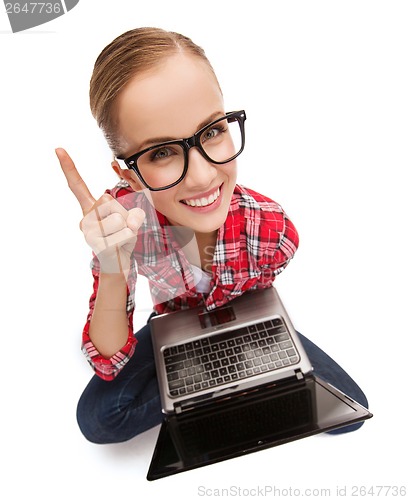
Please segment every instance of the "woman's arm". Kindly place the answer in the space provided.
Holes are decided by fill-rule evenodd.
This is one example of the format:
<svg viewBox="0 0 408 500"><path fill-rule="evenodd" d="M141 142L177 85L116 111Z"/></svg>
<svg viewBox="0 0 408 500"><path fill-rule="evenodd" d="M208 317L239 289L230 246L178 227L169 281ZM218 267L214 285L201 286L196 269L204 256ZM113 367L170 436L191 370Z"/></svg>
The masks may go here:
<svg viewBox="0 0 408 500"><path fill-rule="evenodd" d="M126 345L128 341L128 330L129 332L128 317L126 308L127 300L127 284L123 273L114 273L110 274L101 274L99 280L99 286L97 295L95 301L94 309L89 328L89 337L93 344L100 354L106 358L110 358Z"/></svg>

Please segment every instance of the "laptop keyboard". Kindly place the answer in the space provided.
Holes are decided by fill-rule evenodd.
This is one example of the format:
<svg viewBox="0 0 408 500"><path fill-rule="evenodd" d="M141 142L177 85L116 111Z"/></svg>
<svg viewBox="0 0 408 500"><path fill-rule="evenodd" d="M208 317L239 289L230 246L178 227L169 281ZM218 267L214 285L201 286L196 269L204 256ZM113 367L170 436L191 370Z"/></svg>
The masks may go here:
<svg viewBox="0 0 408 500"><path fill-rule="evenodd" d="M295 364L299 361L299 356L281 318L265 321L250 326L200 339L167 348L163 351L170 396L175 397L193 393L210 388L215 388L224 384L243 379L259 374Z"/></svg>

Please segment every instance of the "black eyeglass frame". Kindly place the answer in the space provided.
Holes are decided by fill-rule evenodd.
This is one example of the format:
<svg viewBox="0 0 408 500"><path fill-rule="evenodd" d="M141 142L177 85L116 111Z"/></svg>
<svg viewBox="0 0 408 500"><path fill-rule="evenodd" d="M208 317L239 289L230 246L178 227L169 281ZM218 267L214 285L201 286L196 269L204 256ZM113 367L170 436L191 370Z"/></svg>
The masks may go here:
<svg viewBox="0 0 408 500"><path fill-rule="evenodd" d="M180 183L185 178L188 168L188 153L191 148L197 147L204 158L211 163L219 165L228 163L238 157L243 151L245 144L245 134L244 123L246 119L246 114L244 110L229 112L225 115L204 126L191 137L183 139L168 141L147 148L129 157L122 159L128 168L134 171L145 187L152 191L162 191L173 187ZM151 187L144 179L137 166L137 161L139 157L146 153L159 147L167 146L170 145L178 145L182 147L184 154L184 167L180 178L176 181L166 186L158 188ZM215 161L208 156L200 142L200 136L204 131L221 121L226 120L230 123L235 120L239 122L242 142L240 150L232 157L225 161Z"/></svg>

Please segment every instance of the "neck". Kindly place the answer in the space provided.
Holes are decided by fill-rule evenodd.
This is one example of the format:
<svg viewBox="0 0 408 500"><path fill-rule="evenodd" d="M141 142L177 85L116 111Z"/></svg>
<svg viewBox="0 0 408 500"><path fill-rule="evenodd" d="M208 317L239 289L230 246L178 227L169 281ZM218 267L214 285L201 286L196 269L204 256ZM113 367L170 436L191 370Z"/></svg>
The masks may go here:
<svg viewBox="0 0 408 500"><path fill-rule="evenodd" d="M209 233L195 233L196 239L198 246L199 251L201 268L207 272L211 272L214 253L215 248L217 239L218 231L216 231Z"/></svg>
<svg viewBox="0 0 408 500"><path fill-rule="evenodd" d="M218 230L208 233L194 232L190 229L180 226L173 226L173 233L183 249L183 252L190 263L198 267L200 267L207 272L211 272L214 252L218 234Z"/></svg>

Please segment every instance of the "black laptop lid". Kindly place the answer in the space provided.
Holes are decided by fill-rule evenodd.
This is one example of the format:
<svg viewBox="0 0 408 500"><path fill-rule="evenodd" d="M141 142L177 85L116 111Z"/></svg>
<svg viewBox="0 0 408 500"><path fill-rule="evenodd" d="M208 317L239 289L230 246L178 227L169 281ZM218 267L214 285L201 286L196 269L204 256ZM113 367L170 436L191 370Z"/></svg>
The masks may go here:
<svg viewBox="0 0 408 500"><path fill-rule="evenodd" d="M222 399L212 406L189 411L185 414L166 417L162 425L147 477L150 481L170 475L278 445L354 423L371 417L372 413L336 389L312 374L302 381L290 381L281 387L270 385Z"/></svg>

